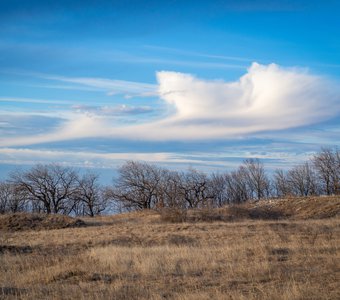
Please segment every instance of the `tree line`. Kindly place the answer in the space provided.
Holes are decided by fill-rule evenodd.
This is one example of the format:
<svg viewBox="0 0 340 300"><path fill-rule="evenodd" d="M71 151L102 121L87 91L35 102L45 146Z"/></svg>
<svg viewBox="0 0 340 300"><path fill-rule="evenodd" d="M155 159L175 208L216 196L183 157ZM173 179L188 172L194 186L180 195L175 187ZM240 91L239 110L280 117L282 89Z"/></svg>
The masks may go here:
<svg viewBox="0 0 340 300"><path fill-rule="evenodd" d="M10 174L8 179L0 183L0 213L17 212L33 212L54 213L78 216L93 216L108 212L148 209L176 208L185 209L208 207L220 207L225 205L242 203L246 201L293 196L327 195L340 194L340 151L336 148L323 148L307 161L288 170L277 169L270 176L266 170L263 163L258 159L246 159L237 169L230 172L207 174L192 168L185 171L174 171L144 162L134 161L127 161L118 170L118 176L110 187L101 185L97 174L90 172L81 174L74 169L56 164L44 165L36 165L26 171L17 171Z"/></svg>

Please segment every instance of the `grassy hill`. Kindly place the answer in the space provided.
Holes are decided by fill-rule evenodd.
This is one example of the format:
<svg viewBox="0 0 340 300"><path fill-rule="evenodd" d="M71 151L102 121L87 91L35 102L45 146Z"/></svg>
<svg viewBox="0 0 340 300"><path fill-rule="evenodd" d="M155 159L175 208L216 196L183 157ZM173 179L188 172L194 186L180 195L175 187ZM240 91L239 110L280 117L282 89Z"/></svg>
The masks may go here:
<svg viewBox="0 0 340 300"><path fill-rule="evenodd" d="M11 299L340 299L339 279L340 275L340 197L322 197L318 198L297 198L255 202L219 209L190 211L185 217L186 222L172 223L171 212L160 213L153 211L146 211L78 220L67 217L23 214L0 216L0 298Z"/></svg>

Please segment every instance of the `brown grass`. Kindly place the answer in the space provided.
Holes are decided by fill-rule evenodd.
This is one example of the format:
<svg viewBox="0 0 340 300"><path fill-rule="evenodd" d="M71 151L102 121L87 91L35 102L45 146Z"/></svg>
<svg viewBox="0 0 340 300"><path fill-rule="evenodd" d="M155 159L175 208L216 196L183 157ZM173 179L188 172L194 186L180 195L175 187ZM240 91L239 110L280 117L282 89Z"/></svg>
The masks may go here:
<svg viewBox="0 0 340 300"><path fill-rule="evenodd" d="M173 223L162 222L159 214L155 212L141 212L84 220L91 226L53 230L8 231L3 229L0 233L0 299L187 299L340 299L339 277L340 273L340 220L337 216L321 219L306 219L305 216L311 212L297 212L305 217L295 217L291 215L286 220L271 220L247 219L247 212L238 222L204 221ZM339 199L335 203L333 198L321 198L320 200L332 203L338 208Z"/></svg>
<svg viewBox="0 0 340 300"><path fill-rule="evenodd" d="M17 213L13 214L0 215L0 231L14 231L37 230L56 229L85 226L85 222L81 220L66 216L54 214L51 215L43 214Z"/></svg>
<svg viewBox="0 0 340 300"><path fill-rule="evenodd" d="M282 220L286 219L293 220L322 219L326 218L339 217L340 215L340 196L334 196L330 197L304 197L280 199L273 199L249 202L242 204L229 206L219 209L199 209L190 211L186 216L186 221L194 222L201 221L209 222L210 221L232 221L247 220L251 219L256 220ZM176 214L168 212L166 216L169 215L169 221L176 220ZM176 221L181 221L178 217Z"/></svg>

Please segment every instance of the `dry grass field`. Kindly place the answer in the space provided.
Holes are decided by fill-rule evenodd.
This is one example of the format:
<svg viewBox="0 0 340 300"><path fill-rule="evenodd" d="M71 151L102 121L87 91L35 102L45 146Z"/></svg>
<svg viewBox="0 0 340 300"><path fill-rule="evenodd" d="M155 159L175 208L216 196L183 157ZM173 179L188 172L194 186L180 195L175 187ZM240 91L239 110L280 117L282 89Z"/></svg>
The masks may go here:
<svg viewBox="0 0 340 300"><path fill-rule="evenodd" d="M0 217L0 299L196 299L340 299L340 197L321 197L265 201L216 210L193 211L188 214L185 222L177 223L166 222L167 217L156 212L148 211L87 219L80 221L65 218L65 227L56 216L41 218L27 215L5 216Z"/></svg>

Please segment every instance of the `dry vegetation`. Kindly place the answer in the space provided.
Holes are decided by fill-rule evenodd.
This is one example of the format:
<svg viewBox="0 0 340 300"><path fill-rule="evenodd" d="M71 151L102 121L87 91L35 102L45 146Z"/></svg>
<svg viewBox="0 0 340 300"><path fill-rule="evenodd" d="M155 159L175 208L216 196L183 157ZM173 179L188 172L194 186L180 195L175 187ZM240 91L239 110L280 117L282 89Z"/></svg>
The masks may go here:
<svg viewBox="0 0 340 300"><path fill-rule="evenodd" d="M340 299L339 277L340 273L340 218L340 197L321 197L317 198L302 198L250 203L229 208L200 211L191 211L185 216L186 222L176 223L166 222L170 212L161 215L153 211L138 212L90 219L82 218L88 226L54 229L40 221L39 226L25 227L25 231L12 231L8 217L1 217L0 222L8 224L0 226L0 298L13 299ZM16 215L16 230L20 227ZM68 218L66 224L73 224Z"/></svg>
<svg viewBox="0 0 340 300"><path fill-rule="evenodd" d="M85 226L86 224L84 221L67 216L54 214L50 215L46 214L30 213L16 213L10 214L0 215L0 231L14 231L37 230L56 229Z"/></svg>

